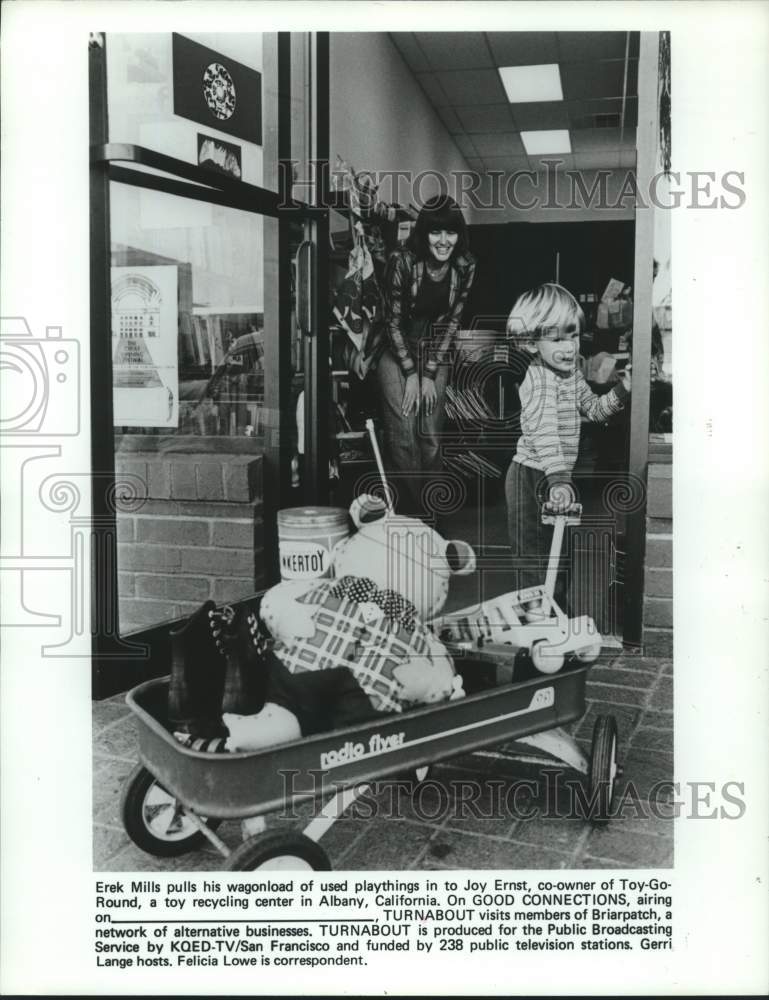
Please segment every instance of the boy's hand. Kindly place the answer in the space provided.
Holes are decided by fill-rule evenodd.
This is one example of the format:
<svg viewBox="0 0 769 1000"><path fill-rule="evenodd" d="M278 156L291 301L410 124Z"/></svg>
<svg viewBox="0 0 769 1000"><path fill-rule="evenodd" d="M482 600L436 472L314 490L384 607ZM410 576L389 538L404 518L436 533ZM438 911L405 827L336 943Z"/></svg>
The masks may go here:
<svg viewBox="0 0 769 1000"><path fill-rule="evenodd" d="M419 396L420 392L419 377L415 372L407 377L402 404L402 412L403 416L408 416L412 413L417 414L419 407Z"/></svg>
<svg viewBox="0 0 769 1000"><path fill-rule="evenodd" d="M437 392L434 380L427 377L422 377L421 382L421 394L426 413L431 414L437 403Z"/></svg>
<svg viewBox="0 0 769 1000"><path fill-rule="evenodd" d="M632 392L631 391L631 386L632 380L631 376L632 366L628 365L621 373L620 381L623 386L628 393Z"/></svg>
<svg viewBox="0 0 769 1000"><path fill-rule="evenodd" d="M576 499L576 495L573 487L567 482L552 485L549 490L548 503L552 509L553 513L558 514L566 512Z"/></svg>

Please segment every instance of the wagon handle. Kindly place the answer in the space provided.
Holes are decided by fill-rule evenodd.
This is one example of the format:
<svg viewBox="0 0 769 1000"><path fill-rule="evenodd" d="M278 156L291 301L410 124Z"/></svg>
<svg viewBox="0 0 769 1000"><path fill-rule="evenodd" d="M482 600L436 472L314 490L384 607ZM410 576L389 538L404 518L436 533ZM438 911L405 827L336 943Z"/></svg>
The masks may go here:
<svg viewBox="0 0 769 1000"><path fill-rule="evenodd" d="M384 498L388 514L392 515L394 511L392 503L390 490L385 473L373 421L371 418L367 418L365 422L366 429L370 438L379 474L384 490Z"/></svg>
<svg viewBox="0 0 769 1000"><path fill-rule="evenodd" d="M556 513L552 504L546 502L542 507L542 524L553 524L553 533L544 588L544 592L549 599L553 600L565 529L567 525L579 524L581 519L582 507L581 503L572 503L563 513Z"/></svg>

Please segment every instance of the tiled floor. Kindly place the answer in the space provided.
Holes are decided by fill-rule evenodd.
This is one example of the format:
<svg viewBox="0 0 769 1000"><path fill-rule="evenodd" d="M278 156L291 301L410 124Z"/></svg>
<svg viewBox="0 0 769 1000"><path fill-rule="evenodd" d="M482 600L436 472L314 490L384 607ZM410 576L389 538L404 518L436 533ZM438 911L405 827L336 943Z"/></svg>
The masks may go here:
<svg viewBox="0 0 769 1000"><path fill-rule="evenodd" d="M589 751L595 716L610 713L616 717L620 736L620 758L625 770L617 793L623 804L622 814L600 829L581 820L555 816L540 766L471 755L433 768L427 781L413 793L382 782L374 799L367 799L357 811L355 806L326 833L321 842L336 870L632 868L670 867L673 861L673 820L649 816L648 797L658 783L672 780L673 762L672 661L616 654L604 655L588 674L586 714L570 727L581 747ZM119 816L120 788L137 760L137 740L134 720L121 695L94 704L94 869L100 871L220 870L224 859L211 847L173 859L156 858L143 852L128 839ZM241 840L240 824L227 822L217 832L231 848ZM524 778L536 786L510 804L510 784ZM268 826L296 826L297 822L269 816ZM657 813L666 813L667 791L657 797ZM313 807L304 804L298 811L306 817ZM531 820L522 817L528 810L539 814ZM474 789L472 801L467 800L469 787Z"/></svg>

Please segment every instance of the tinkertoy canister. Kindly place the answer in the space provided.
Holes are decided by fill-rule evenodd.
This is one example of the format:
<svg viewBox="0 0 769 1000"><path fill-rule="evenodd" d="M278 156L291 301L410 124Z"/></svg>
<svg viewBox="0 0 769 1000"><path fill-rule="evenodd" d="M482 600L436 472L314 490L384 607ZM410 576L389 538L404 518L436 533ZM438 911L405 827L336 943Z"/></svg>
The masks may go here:
<svg viewBox="0 0 769 1000"><path fill-rule="evenodd" d="M282 580L306 580L333 576L331 554L336 543L349 535L348 511L342 508L328 507L299 507L280 510L277 515L280 570Z"/></svg>

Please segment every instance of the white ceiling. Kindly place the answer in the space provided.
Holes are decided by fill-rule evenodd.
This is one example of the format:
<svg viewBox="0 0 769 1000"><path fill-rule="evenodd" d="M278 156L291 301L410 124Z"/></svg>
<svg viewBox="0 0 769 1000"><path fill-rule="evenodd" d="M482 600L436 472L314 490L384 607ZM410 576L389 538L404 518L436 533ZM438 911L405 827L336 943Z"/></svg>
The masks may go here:
<svg viewBox="0 0 769 1000"><path fill-rule="evenodd" d="M526 155L519 133L526 130L569 129L573 153L560 156L566 169L635 167L639 32L469 32L391 33L391 39L472 169L480 170L541 169L541 158ZM497 67L544 64L559 63L564 100L509 104ZM625 55L628 42L627 74Z"/></svg>

